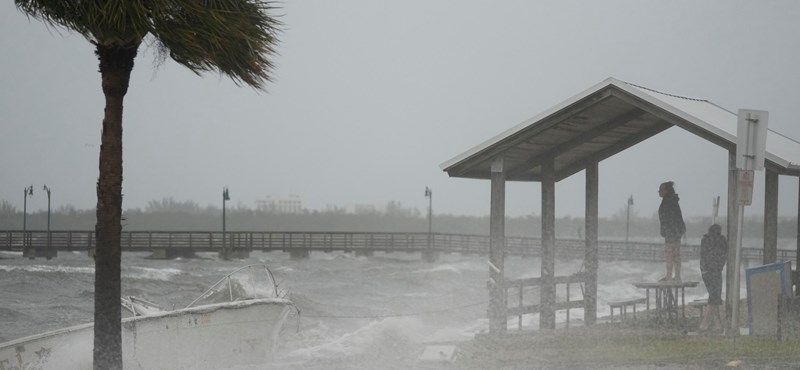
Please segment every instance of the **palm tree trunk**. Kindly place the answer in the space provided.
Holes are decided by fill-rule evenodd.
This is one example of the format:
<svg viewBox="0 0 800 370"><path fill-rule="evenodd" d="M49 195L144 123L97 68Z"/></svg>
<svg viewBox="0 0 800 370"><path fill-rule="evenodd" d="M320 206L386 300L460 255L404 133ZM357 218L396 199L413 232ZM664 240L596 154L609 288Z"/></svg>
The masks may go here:
<svg viewBox="0 0 800 370"><path fill-rule="evenodd" d="M132 47L106 46L97 44L96 51L99 60L105 104L99 163L99 176L97 185L96 234L97 247L95 251L95 314L93 363L96 370L122 370L121 312L120 307L121 283L121 254L122 170L122 132L123 100L128 88L130 76L137 50L138 44Z"/></svg>

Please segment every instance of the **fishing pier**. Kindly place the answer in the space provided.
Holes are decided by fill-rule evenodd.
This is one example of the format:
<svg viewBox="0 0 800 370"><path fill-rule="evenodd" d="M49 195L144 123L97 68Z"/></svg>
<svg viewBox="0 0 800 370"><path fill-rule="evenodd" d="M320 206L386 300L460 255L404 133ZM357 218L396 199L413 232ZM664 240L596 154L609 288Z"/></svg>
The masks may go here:
<svg viewBox="0 0 800 370"><path fill-rule="evenodd" d="M419 253L427 260L435 260L439 253L452 253L488 255L490 236L483 235L412 232L321 232L303 231L287 232L265 231L238 231L223 233L219 231L122 231L120 243L121 249L126 252L151 252L153 258L193 257L197 252L215 252L230 258L245 258L253 251L280 251L289 253L296 258L306 258L313 252L344 252L370 256L376 252L395 253ZM89 251L96 247L95 231L74 231L0 230L0 250L21 252L28 258L55 258L58 252ZM663 259L663 243L624 241L598 241L598 254L600 258L611 260L630 260L659 261ZM541 239L532 237L505 237L506 254L520 256L541 256L542 247ZM555 255L561 258L583 258L585 251L584 239L556 239ZM683 245L682 256L686 259L699 259L699 245ZM743 248L743 256L748 259L761 260L763 248ZM795 250L778 250L780 260L795 259Z"/></svg>

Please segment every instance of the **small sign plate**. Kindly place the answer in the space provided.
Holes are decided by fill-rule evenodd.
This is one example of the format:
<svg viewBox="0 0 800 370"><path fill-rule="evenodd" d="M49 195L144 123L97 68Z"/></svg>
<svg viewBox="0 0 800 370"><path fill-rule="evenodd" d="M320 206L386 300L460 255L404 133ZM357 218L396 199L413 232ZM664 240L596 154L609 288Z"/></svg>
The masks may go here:
<svg viewBox="0 0 800 370"><path fill-rule="evenodd" d="M747 170L737 169L737 201L739 205L751 205L752 201L754 174L754 170Z"/></svg>

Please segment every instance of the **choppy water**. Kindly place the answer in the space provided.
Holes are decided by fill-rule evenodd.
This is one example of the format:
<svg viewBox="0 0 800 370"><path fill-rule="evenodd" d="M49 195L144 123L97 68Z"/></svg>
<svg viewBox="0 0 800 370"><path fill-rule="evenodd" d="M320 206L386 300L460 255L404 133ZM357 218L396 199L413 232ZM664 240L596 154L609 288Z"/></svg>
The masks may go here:
<svg viewBox="0 0 800 370"><path fill-rule="evenodd" d="M313 252L310 259L292 261L286 253L276 252L265 253L253 252L248 260L228 261L218 260L214 254L203 254L201 259L157 260L146 259L146 254L123 253L122 295L135 295L167 307L183 307L228 272L246 264L265 263L271 268L282 289L288 290L291 298L301 311L300 317L290 317L281 333L275 363L266 367L277 369L403 369L415 367L418 358L427 345L471 340L477 332L488 329L486 314L488 295L486 287L488 268L485 256L441 255L437 262L428 263L421 260L419 254L376 254L371 257L359 257L352 254ZM94 262L82 253L62 253L51 261L23 259L20 254L0 254L0 342L93 320ZM598 316L609 315L607 301L643 294L630 283L636 281L658 279L663 273L663 264L633 261L601 262L598 283ZM506 261L506 277L513 278L539 276L540 260L533 258L508 257ZM570 274L581 270L581 261L556 261L556 275ZM684 279L699 279L698 261L686 261L684 265ZM707 296L701 283L698 288L686 290L687 300ZM537 327L539 315L528 315L523 325ZM574 286L570 293L574 299L580 299L581 290ZM571 310L571 319L582 318L583 310ZM509 327L517 327L517 318L509 319ZM557 320L565 320L565 312L558 311ZM558 290L559 300L564 300L565 290Z"/></svg>

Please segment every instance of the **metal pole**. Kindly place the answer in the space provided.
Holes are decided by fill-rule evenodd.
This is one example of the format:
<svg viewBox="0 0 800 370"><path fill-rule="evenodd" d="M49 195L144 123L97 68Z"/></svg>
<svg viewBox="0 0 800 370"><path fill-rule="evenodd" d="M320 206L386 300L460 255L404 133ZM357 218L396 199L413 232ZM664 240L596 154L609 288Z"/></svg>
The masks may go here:
<svg viewBox="0 0 800 370"><path fill-rule="evenodd" d="M44 185L43 190L45 190L47 194L48 201L47 222L48 245L48 250L51 246L51 239L50 228L51 222L50 224L51 216L51 189L46 185Z"/></svg>
<svg viewBox="0 0 800 370"><path fill-rule="evenodd" d="M735 336L739 336L739 310L740 288L740 283L741 253L742 243L744 206L740 204L738 215L738 230L735 252L734 267L733 265L734 273L734 282L732 292L730 292L732 297L731 335Z"/></svg>
<svg viewBox="0 0 800 370"><path fill-rule="evenodd" d="M28 192L28 188L26 187L24 191L24 197L23 216L23 235L25 235L26 231L26 218L27 214L26 213Z"/></svg>
<svg viewBox="0 0 800 370"><path fill-rule="evenodd" d="M23 217L23 246L24 248L28 246L27 227L27 200L28 196L33 196L33 189L32 185L24 189L24 194Z"/></svg>
<svg viewBox="0 0 800 370"><path fill-rule="evenodd" d="M228 188L225 186L223 193L223 221L222 230L223 234L222 237L222 245L223 255L227 260L226 232L226 210L225 203L229 198Z"/></svg>
<svg viewBox="0 0 800 370"><path fill-rule="evenodd" d="M630 212L630 203L629 201L627 205L626 218L626 236L625 240L626 244L628 243L629 239L629 232Z"/></svg>
<svg viewBox="0 0 800 370"><path fill-rule="evenodd" d="M720 196L715 197L717 198L713 198L712 203L712 224L716 224L716 219L718 215L719 208Z"/></svg>
<svg viewBox="0 0 800 370"><path fill-rule="evenodd" d="M630 208L634 203L632 195L630 195L627 201L626 216L626 237L625 241L627 245L629 238L629 233L630 213Z"/></svg>
<svg viewBox="0 0 800 370"><path fill-rule="evenodd" d="M743 231L743 222L744 208L745 204L740 203L738 210L738 228L733 271L734 281L731 294L733 298L731 302L732 306L731 321L731 336L738 336L740 331L739 322L739 316L741 269L741 255ZM751 153L754 148L750 147L750 142L749 138L752 137L754 128L753 124L759 121L752 119L748 116L747 120L746 135L748 139L745 143L743 169L737 169L737 194L739 191L739 172L749 170L756 169L755 156Z"/></svg>
<svg viewBox="0 0 800 370"><path fill-rule="evenodd" d="M226 217L225 204L225 200L223 200L223 223L222 228L223 234L222 243L223 251L225 250L226 246Z"/></svg>
<svg viewBox="0 0 800 370"><path fill-rule="evenodd" d="M432 197L432 191L430 191L429 194L429 205L428 224L429 244L429 248L431 243L432 244Z"/></svg>
<svg viewBox="0 0 800 370"><path fill-rule="evenodd" d="M428 223L428 235L427 246L429 250L432 246L432 191L433 190L426 186L425 191L425 196L429 198L429 202Z"/></svg>

